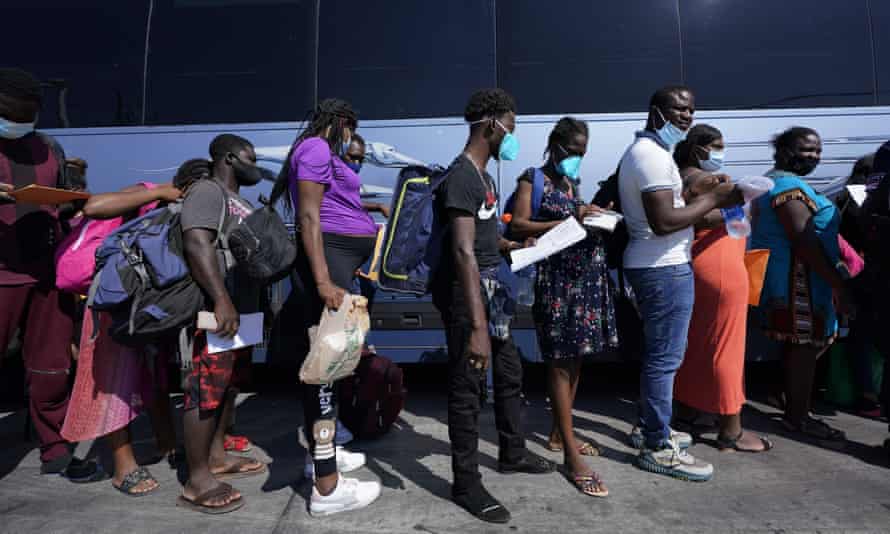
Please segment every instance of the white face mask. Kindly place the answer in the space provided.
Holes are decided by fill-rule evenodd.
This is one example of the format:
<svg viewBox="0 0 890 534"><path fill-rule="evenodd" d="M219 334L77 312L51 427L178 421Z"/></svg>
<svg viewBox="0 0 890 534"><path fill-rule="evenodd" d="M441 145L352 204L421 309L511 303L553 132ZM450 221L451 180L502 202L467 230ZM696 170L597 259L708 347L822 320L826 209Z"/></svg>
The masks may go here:
<svg viewBox="0 0 890 534"><path fill-rule="evenodd" d="M4 118L0 117L0 137L7 139L18 139L33 132L35 128L36 121L29 123L18 123L10 121Z"/></svg>

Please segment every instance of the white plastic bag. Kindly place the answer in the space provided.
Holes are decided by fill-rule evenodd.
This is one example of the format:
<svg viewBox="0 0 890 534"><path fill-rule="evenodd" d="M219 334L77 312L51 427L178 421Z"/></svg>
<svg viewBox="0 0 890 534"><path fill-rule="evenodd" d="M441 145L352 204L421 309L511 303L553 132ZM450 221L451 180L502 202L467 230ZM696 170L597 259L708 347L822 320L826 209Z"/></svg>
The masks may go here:
<svg viewBox="0 0 890 534"><path fill-rule="evenodd" d="M366 297L346 294L340 307L333 311L325 308L318 326L309 329L310 350L300 370L300 379L303 383L319 385L332 383L353 373L361 357L364 340L370 328L370 322Z"/></svg>

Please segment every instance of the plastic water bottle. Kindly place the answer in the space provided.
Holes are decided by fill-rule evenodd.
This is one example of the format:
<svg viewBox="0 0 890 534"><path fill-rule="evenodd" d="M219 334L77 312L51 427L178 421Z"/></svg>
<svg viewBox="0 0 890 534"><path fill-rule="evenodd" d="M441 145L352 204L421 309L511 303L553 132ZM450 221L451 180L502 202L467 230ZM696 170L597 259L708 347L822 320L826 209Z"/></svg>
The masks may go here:
<svg viewBox="0 0 890 534"><path fill-rule="evenodd" d="M530 307L534 304L535 299L536 269L535 265L531 265L516 272L517 279L516 286L516 301L518 305Z"/></svg>
<svg viewBox="0 0 890 534"><path fill-rule="evenodd" d="M745 239L751 234L751 227L747 217L742 206L735 206L731 208L720 209L721 213L725 222L727 234L734 239Z"/></svg>

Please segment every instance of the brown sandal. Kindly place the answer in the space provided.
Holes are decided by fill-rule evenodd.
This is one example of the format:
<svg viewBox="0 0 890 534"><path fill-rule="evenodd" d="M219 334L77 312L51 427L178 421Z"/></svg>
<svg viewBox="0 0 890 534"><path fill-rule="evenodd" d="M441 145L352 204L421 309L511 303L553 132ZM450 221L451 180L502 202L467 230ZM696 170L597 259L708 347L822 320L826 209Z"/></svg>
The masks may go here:
<svg viewBox="0 0 890 534"><path fill-rule="evenodd" d="M222 471L218 472L212 472L213 476L219 480L229 480L249 477L265 473L268 469L266 464L257 460L250 458L240 458ZM259 463L258 467L247 469L243 468L251 463Z"/></svg>
<svg viewBox="0 0 890 534"><path fill-rule="evenodd" d="M578 449L580 454L584 456L600 456L602 453L602 448L597 442L592 440L593 441L580 441ZM562 452L563 448L562 444L558 444L548 440L547 447L551 452Z"/></svg>
<svg viewBox="0 0 890 534"><path fill-rule="evenodd" d="M207 502L215 498L230 495L233 490L232 486L228 484L222 483L220 485L192 499L180 495L177 500L177 506L187 508L194 511L213 515L229 513L241 508L244 504L243 496L231 501L227 504L218 506L208 505Z"/></svg>
<svg viewBox="0 0 890 534"><path fill-rule="evenodd" d="M773 448L773 443L766 436L757 436L763 445L763 449L751 449L743 448L738 445L738 441L744 436L745 432L744 429L739 435L734 438L728 438L721 436L717 436L717 443L719 451L736 451L750 453L759 453L768 451Z"/></svg>

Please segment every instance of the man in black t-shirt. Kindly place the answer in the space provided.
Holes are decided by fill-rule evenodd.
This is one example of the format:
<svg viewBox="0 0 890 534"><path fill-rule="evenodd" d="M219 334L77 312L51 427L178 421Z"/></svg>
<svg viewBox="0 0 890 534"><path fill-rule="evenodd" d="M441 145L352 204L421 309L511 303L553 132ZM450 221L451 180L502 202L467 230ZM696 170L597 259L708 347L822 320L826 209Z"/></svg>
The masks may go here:
<svg viewBox="0 0 890 534"><path fill-rule="evenodd" d="M499 88L476 92L470 99L465 111L465 118L470 125L470 135L463 152L452 164L442 189L437 196L436 207L448 222L440 273L434 285L434 303L440 311L445 325L449 357L449 382L448 421L454 477L452 493L455 502L483 521L502 523L509 521L510 512L487 492L482 483L478 468L478 418L486 373L490 360L493 366L496 424L499 436L499 472L547 473L553 470L553 464L528 452L520 430L520 397L522 369L519 353L508 331L504 331L502 325L491 325L493 317L489 307L501 289L496 275L502 254L519 245L499 237L497 218L497 194L493 180L485 170L489 159L512 160L518 153L518 142L512 133L515 128L515 105L511 96Z"/></svg>

